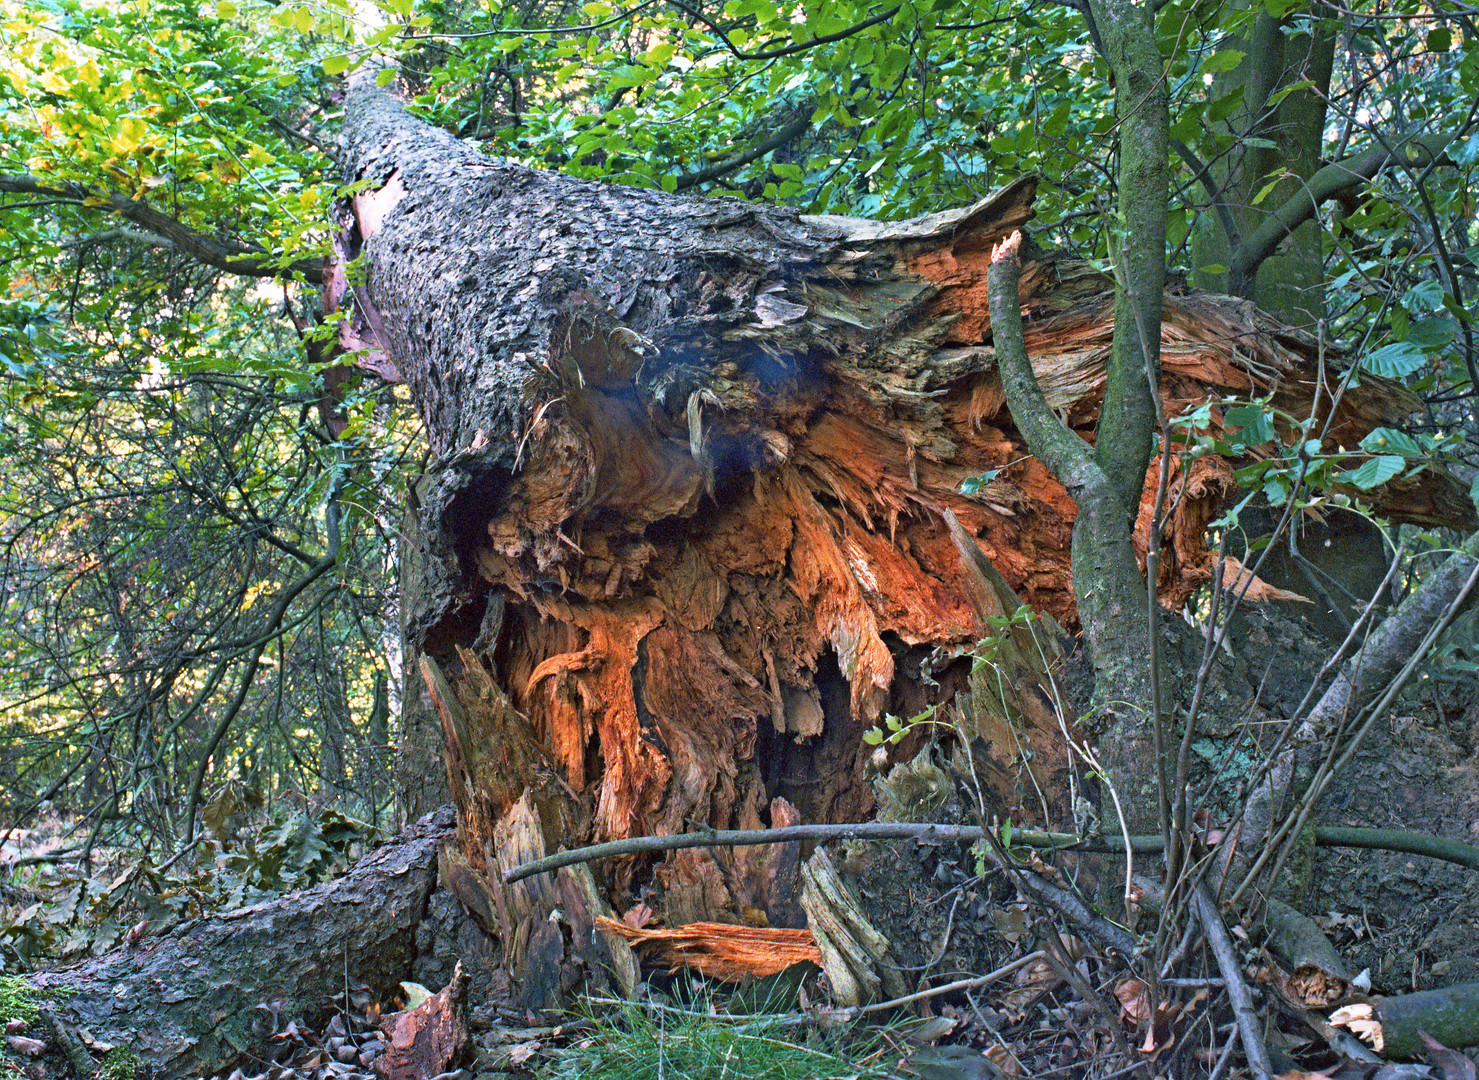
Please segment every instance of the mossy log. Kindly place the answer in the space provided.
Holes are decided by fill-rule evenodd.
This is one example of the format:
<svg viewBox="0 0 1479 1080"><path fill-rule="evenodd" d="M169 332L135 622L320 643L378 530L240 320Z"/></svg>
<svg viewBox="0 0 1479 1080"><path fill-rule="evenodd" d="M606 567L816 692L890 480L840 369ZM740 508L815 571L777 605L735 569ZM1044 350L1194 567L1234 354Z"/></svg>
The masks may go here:
<svg viewBox="0 0 1479 1080"><path fill-rule="evenodd" d="M447 808L423 817L402 835L365 856L343 877L266 902L187 922L78 964L33 975L30 980L40 994L56 1000L55 1018L97 1046L123 1045L132 1049L160 1080L206 1077L225 1070L244 1054L270 1058L268 1016L321 1017L349 978L388 995L407 976L414 953L414 934L436 882L438 847L452 835L453 813Z"/></svg>
<svg viewBox="0 0 1479 1080"><path fill-rule="evenodd" d="M1342 1007L1331 1016L1331 1024L1348 1028L1386 1057L1411 1058L1422 1056L1426 1048L1421 1033L1425 1032L1444 1046L1454 1050L1479 1045L1479 982L1470 982L1432 990L1381 998Z"/></svg>

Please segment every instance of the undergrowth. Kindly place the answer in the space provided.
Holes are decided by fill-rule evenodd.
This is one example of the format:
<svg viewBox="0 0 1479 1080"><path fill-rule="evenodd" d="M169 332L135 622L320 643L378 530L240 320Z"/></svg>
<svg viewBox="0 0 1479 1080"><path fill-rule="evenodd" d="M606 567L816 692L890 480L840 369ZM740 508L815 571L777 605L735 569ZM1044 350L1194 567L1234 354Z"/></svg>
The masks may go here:
<svg viewBox="0 0 1479 1080"><path fill-rule="evenodd" d="M0 911L0 972L30 971L55 959L69 960L101 953L121 943L129 934L160 933L179 921L268 900L341 874L376 835L374 829L332 808L276 816L241 835L213 827L209 806L204 816L208 832L186 858L172 858L156 864L146 853L123 867L55 875L39 888L42 895L19 912Z"/></svg>
<svg viewBox="0 0 1479 1080"><path fill-rule="evenodd" d="M883 1080L899 1075L886 1066L877 1038L855 1033L823 1033L798 1027L796 1014L752 1015L732 1020L704 1009L645 1008L634 1003L596 1021L596 1031L559 1055L551 1072L540 1071L541 1075L571 1080L599 1077L603 1080Z"/></svg>

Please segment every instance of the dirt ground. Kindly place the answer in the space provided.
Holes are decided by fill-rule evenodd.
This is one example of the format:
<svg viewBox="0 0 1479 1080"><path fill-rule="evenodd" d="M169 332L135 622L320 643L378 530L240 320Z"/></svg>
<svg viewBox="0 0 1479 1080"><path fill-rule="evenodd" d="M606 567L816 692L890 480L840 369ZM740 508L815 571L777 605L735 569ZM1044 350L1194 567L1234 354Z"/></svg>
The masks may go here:
<svg viewBox="0 0 1479 1080"><path fill-rule="evenodd" d="M1436 860L1394 853L1323 848L1316 862L1309 914L1324 915L1327 933L1357 971L1369 967L1375 992L1399 993L1479 979L1479 883L1473 870ZM1472 682L1444 684L1429 677L1363 750L1323 803L1322 823L1404 829L1479 845L1479 686Z"/></svg>
<svg viewBox="0 0 1479 1080"><path fill-rule="evenodd" d="M1291 900L1320 923L1355 974L1369 967L1373 993L1394 994L1479 979L1479 880L1471 869L1424 857L1370 850L1323 848L1317 850L1309 893ZM1428 672L1416 681L1327 794L1318 819L1321 824L1400 829L1479 844L1479 679ZM966 850L909 844L862 849L849 866L867 907L889 931L900 965L947 979L951 972L988 971L1012 947L996 935L1010 890L1003 883L974 879ZM1252 743L1295 714L1332 646L1304 623L1257 610L1248 616L1232 655L1225 656L1208 685L1207 739L1198 741L1205 776L1225 754L1252 753ZM1199 659L1198 640L1177 630L1180 664L1189 674ZM941 821L970 818L958 797L937 810ZM1236 786L1230 781L1213 790L1212 801L1231 800Z"/></svg>

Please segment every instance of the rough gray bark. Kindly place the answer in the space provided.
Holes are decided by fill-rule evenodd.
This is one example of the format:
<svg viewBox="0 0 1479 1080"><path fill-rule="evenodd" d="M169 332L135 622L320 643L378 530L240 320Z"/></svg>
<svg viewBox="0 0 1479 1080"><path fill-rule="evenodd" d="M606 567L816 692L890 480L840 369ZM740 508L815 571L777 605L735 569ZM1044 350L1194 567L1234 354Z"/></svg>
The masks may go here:
<svg viewBox="0 0 1479 1080"><path fill-rule="evenodd" d="M227 1067L241 1055L268 1051L259 1005L271 1002L276 1011L289 1017L319 1015L349 977L387 991L407 976L414 951L414 933L436 881L438 847L452 827L453 815L446 807L422 818L400 837L368 854L344 877L275 900L189 922L73 966L30 977L38 992L58 995L57 1018L68 1027L85 1029L98 1042L130 1046L162 1079L206 1077Z"/></svg>

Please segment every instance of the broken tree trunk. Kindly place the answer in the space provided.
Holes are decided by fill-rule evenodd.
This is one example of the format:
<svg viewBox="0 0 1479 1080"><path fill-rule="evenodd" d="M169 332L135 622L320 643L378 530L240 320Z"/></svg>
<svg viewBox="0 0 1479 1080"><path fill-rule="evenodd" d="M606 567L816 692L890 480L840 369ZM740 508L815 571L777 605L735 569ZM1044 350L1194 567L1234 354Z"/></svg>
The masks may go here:
<svg viewBox="0 0 1479 1080"><path fill-rule="evenodd" d="M782 799L806 824L858 820L872 810L862 734L886 713L951 722L999 766L997 796L1016 807L1019 786L1048 794L1028 815L1065 821L1068 759L1050 671L1058 643L1043 625L1011 634L986 672L973 671L971 648L1022 600L1071 629L1076 619L1068 565L1074 502L1030 454L1004 406L985 291L990 247L1031 218L1036 179L1026 176L972 206L897 224L814 216L728 199L689 198L586 182L497 161L409 116L369 79L350 90L340 153L347 176L363 185L345 207L337 261L326 276L325 309L346 311L340 343L363 366L408 384L436 458L420 492L419 575L405 582L408 687L423 687L442 731L467 871L498 910L515 973L536 954L562 964L559 941L528 947L555 900L496 882L509 853L701 827L761 827ZM1269 395L1287 415L1327 415L1330 445L1354 446L1373 426L1399 424L1418 403L1395 385L1366 377L1334 405L1312 340L1235 299L1173 290L1165 298L1163 394L1171 416L1208 399ZM1032 365L1049 403L1077 432L1091 434L1113 333L1113 283L1083 262L1027 250L1019 289ZM639 895L671 923L796 910L795 876L767 873L765 849L691 850L611 861L597 871L618 906ZM1176 605L1211 575L1204 529L1234 485L1231 464L1210 456L1174 469L1157 586ZM1381 494L1384 512L1433 522L1465 516L1458 494L1440 486ZM1148 536L1149 491L1137 535L1142 557Z"/></svg>
<svg viewBox="0 0 1479 1080"><path fill-rule="evenodd" d="M31 976L35 989L58 1000L54 1015L67 1028L85 1032L93 1044L130 1046L159 1078L196 1078L222 1072L244 1054L270 1059L271 1016L308 1017L321 1016L350 979L387 993L406 977L414 952L414 934L436 881L438 846L452 834L453 814L445 809L425 816L394 841L371 852L343 877L274 900L180 924L161 937L147 937L80 964Z"/></svg>

